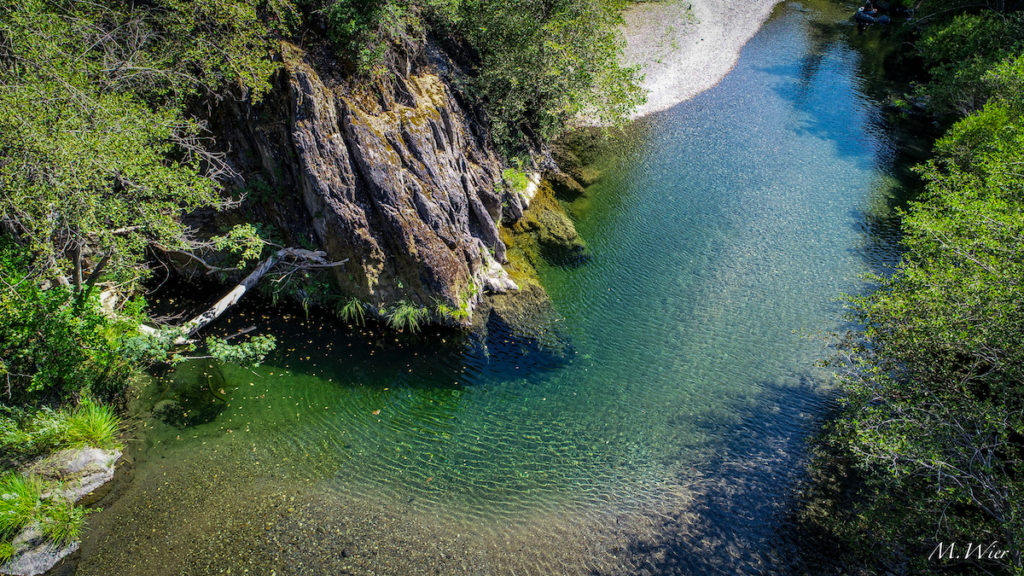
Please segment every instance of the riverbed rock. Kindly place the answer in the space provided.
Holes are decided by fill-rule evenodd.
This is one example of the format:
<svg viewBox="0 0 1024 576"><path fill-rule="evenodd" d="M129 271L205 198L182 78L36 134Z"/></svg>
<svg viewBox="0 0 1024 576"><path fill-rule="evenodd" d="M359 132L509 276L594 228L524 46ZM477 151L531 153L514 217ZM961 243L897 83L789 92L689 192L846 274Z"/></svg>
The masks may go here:
<svg viewBox="0 0 1024 576"><path fill-rule="evenodd" d="M558 197L568 201L572 201L585 194L585 190L583 185L570 175L560 170L554 170L545 173L544 177L550 184Z"/></svg>
<svg viewBox="0 0 1024 576"><path fill-rule="evenodd" d="M59 487L56 493L43 494L44 498L66 499L70 502L86 504L97 501L102 494L99 489L107 485L113 479L116 461L122 456L120 450L107 450L94 447L83 447L62 450L49 455L31 464L25 472L43 480L56 483ZM0 574L20 576L33 576L47 572L63 559L78 550L79 542L72 542L62 546L48 543L39 524L31 524L24 529L13 539L13 547L16 552L9 562L0 567Z"/></svg>
<svg viewBox="0 0 1024 576"><path fill-rule="evenodd" d="M542 254L551 264L573 266L584 263L589 257L585 244L577 232L572 222L563 211L549 210L543 210L538 213L536 218L538 239Z"/></svg>
<svg viewBox="0 0 1024 576"><path fill-rule="evenodd" d="M606 138L596 129L579 128L562 136L550 145L550 155L553 163L563 172L585 188L590 186L597 182L601 175L594 165L595 157L599 155Z"/></svg>

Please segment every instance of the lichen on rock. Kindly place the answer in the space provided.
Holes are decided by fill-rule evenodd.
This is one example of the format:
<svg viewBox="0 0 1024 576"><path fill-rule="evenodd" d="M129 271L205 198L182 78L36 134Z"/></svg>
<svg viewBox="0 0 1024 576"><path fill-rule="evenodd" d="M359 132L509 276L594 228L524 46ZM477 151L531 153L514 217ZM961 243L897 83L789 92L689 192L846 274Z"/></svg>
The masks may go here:
<svg viewBox="0 0 1024 576"><path fill-rule="evenodd" d="M121 450L107 450L88 446L79 448L61 450L33 463L27 471L45 481L58 483L63 497L72 502L80 502L108 483L114 476L116 461L121 457Z"/></svg>
<svg viewBox="0 0 1024 576"><path fill-rule="evenodd" d="M79 549L80 543L76 541L62 546L53 544L46 539L42 529L37 523L26 528L14 538L13 545L17 552L14 557L0 568L0 574L15 576L35 576L48 572L59 562Z"/></svg>

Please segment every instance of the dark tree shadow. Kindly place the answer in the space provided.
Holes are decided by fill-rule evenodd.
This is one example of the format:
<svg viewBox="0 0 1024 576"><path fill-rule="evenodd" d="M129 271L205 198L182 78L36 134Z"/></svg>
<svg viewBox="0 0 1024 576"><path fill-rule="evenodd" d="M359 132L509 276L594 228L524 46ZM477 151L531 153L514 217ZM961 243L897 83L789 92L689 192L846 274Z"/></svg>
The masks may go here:
<svg viewBox="0 0 1024 576"><path fill-rule="evenodd" d="M706 479L679 479L684 483L689 482L697 495L690 507L662 520L655 535L632 542L626 551L635 567L630 573L640 576L669 575L803 575L824 576L847 573L843 563L842 547L825 534L817 533L802 526L795 515L801 504L797 489L808 476L806 469L808 459L807 438L815 434L831 401L811 380L804 378L798 387L763 384L765 398L759 409L750 411L741 418L734 438L726 441L701 468L706 472ZM605 576L611 573L594 572L592 576Z"/></svg>

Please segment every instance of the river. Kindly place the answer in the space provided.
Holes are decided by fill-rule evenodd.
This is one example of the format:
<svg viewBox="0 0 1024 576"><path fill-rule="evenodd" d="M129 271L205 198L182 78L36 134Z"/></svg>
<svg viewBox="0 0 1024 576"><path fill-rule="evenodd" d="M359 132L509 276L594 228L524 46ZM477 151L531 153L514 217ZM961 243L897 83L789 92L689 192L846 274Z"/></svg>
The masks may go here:
<svg viewBox="0 0 1024 576"><path fill-rule="evenodd" d="M89 519L77 572L83 575L144 574L755 574L827 573L837 561L805 546L791 521L807 438L817 430L835 397L826 374L813 366L825 353L819 333L843 328L840 295L866 289L865 272L884 270L896 257L891 207L902 198L896 150L859 75L861 53L851 46L847 7L820 1L783 4L746 47L735 69L718 86L683 104L632 123L597 160L605 175L568 209L593 254L590 262L575 268L545 267L539 272L561 318L555 331L563 346L545 347L495 331L484 341L449 333L410 337L347 327L295 311L281 319L255 304L224 320L229 327L257 324L279 336L279 351L255 370L195 362L153 381L141 397L138 439L128 451L132 471Z"/></svg>

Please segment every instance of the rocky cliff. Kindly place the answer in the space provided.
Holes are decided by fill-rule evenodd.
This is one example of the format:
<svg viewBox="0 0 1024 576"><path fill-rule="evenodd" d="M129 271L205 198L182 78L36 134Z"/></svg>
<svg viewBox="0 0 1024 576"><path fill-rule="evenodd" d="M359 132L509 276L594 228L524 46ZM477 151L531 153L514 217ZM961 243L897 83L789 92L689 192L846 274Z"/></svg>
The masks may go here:
<svg viewBox="0 0 1024 576"><path fill-rule="evenodd" d="M405 72L358 83L345 75L329 53L307 52L293 45L283 46L284 65L275 80L273 92L255 104L243 100L227 102L214 115L214 130L241 176L238 185L247 192L246 216L271 225L283 242L325 249L332 260L349 260L332 272L340 294L357 298L378 310L398 302L434 311L442 304L449 309L472 311L484 291L502 293L519 289L503 268L508 256L498 229L503 218L510 222L523 215L523 200L502 183L501 162L488 143L485 125L451 87L460 73L437 49L405 62Z"/></svg>

